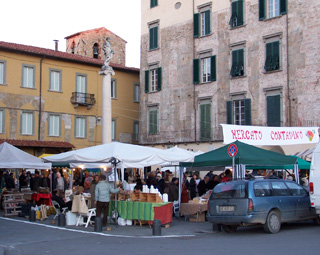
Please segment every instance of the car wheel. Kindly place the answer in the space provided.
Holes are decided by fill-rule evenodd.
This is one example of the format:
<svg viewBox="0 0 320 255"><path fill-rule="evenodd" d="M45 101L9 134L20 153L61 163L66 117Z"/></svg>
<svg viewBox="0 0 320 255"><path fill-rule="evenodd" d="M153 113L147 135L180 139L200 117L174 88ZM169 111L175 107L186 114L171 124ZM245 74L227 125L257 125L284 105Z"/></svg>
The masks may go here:
<svg viewBox="0 0 320 255"><path fill-rule="evenodd" d="M316 216L318 217L313 220L315 224L320 226L320 217L318 216Z"/></svg>
<svg viewBox="0 0 320 255"><path fill-rule="evenodd" d="M223 225L221 226L223 230L223 231L227 233L231 233L236 232L236 231L238 227L238 225Z"/></svg>
<svg viewBox="0 0 320 255"><path fill-rule="evenodd" d="M276 233L280 231L281 223L281 221L279 213L275 211L270 211L268 215L266 221L266 222L263 226L265 231L268 233L272 233L272 234Z"/></svg>

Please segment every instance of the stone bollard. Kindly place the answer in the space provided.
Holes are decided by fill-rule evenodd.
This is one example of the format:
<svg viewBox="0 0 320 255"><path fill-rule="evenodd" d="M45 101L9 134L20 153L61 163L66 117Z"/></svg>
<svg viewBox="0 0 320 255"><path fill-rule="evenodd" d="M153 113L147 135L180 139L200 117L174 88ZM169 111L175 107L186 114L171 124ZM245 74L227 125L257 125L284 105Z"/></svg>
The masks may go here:
<svg viewBox="0 0 320 255"><path fill-rule="evenodd" d="M31 222L35 222L36 220L36 211L32 210L30 210L29 217L29 221Z"/></svg>
<svg viewBox="0 0 320 255"><path fill-rule="evenodd" d="M59 226L63 227L66 226L66 218L64 214L62 213L58 215L58 226Z"/></svg>
<svg viewBox="0 0 320 255"><path fill-rule="evenodd" d="M161 236L161 221L159 220L154 220L153 223L153 236Z"/></svg>
<svg viewBox="0 0 320 255"><path fill-rule="evenodd" d="M94 232L102 232L102 218L100 217L96 217L95 219Z"/></svg>

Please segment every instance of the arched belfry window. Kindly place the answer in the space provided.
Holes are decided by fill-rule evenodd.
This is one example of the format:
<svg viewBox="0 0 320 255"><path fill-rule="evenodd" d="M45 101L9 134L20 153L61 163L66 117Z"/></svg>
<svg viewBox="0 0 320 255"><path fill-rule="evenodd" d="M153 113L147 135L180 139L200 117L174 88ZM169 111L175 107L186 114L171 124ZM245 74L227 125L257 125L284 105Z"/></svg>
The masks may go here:
<svg viewBox="0 0 320 255"><path fill-rule="evenodd" d="M95 43L93 47L93 58L94 58L98 59L99 53L99 47L97 43Z"/></svg>
<svg viewBox="0 0 320 255"><path fill-rule="evenodd" d="M71 47L72 54L76 53L75 52L75 45L74 40Z"/></svg>

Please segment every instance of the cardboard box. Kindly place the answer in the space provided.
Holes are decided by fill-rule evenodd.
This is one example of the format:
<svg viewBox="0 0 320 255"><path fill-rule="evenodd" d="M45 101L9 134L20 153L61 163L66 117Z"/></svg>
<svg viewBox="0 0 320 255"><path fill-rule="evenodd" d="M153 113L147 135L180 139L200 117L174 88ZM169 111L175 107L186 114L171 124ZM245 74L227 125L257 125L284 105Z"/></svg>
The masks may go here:
<svg viewBox="0 0 320 255"><path fill-rule="evenodd" d="M192 222L205 222L206 218L206 212L203 212L198 214L198 218L197 219L197 214L191 215L190 216L189 221Z"/></svg>

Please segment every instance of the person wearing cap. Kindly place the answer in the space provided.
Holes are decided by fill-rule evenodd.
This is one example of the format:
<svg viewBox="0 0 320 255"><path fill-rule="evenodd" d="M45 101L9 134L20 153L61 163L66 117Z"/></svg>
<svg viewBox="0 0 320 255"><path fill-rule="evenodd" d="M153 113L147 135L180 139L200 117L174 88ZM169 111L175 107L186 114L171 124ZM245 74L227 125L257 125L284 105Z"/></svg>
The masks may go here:
<svg viewBox="0 0 320 255"><path fill-rule="evenodd" d="M163 178L162 177L161 173L158 173L156 177L157 183L158 188L161 194L165 193L164 192L165 186L165 182Z"/></svg>
<svg viewBox="0 0 320 255"><path fill-rule="evenodd" d="M93 180L93 173L91 172L89 172L88 176L85 180L84 185L84 191L85 193L89 193L90 191L91 184Z"/></svg>

